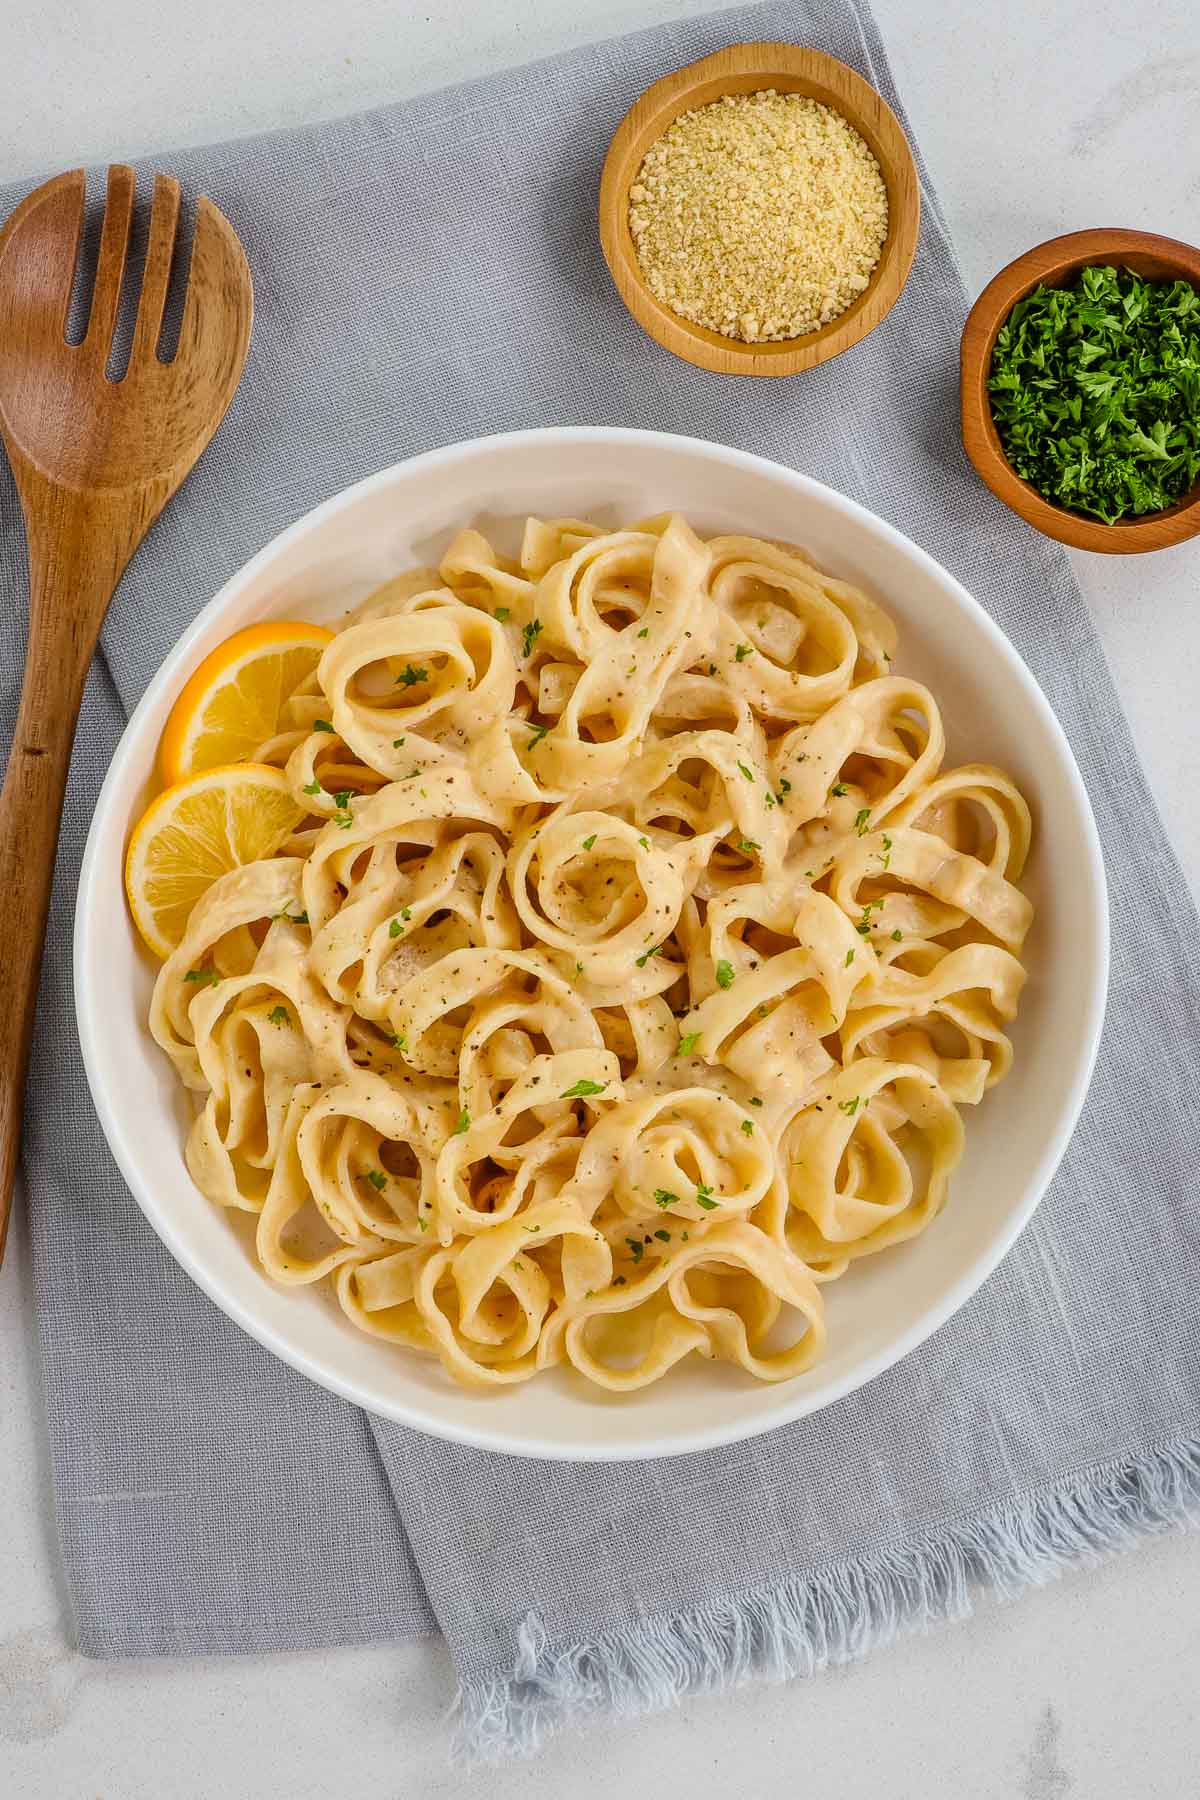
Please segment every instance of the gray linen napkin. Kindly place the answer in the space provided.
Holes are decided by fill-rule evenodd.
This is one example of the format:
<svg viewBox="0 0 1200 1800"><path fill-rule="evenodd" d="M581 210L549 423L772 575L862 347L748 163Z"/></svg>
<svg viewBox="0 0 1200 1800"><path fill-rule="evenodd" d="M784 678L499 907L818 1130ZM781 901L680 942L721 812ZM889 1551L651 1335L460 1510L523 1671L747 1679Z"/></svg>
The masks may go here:
<svg viewBox="0 0 1200 1800"><path fill-rule="evenodd" d="M735 40L775 38L820 44L859 68L899 108L872 19L855 0L798 0L665 27L361 117L163 160L225 207L246 242L255 274L258 320L244 382L222 431L122 583L86 699L67 810L30 1093L26 1162L58 1512L82 1651L93 1656L248 1651L444 1632L460 1673L465 1739L474 1750L527 1746L579 1708L643 1709L707 1685L809 1671L912 1626L963 1612L977 1584L1011 1588L1195 1513L1200 1502L1200 1332L1195 1305L1200 1249L1193 1185L1200 1091L1185 1074L1200 1052L1197 921L1140 772L1094 633L1062 554L995 504L963 461L956 422L955 345L965 305L942 214L926 180L919 256L902 303L863 345L793 384L719 379L678 363L644 337L616 299L597 248L593 199L608 134L633 97L660 73ZM1085 1117L1036 1221L985 1289L923 1348L835 1408L749 1444L691 1458L625 1466L542 1466L446 1445L364 1417L277 1363L221 1316L170 1261L120 1182L91 1111L75 1043L69 967L70 911L87 818L124 717L187 619L276 530L343 485L413 451L497 429L548 423L640 424L741 444L822 478L897 523L963 579L1015 641L1058 711L1088 783L1109 862L1114 954L1108 1028ZM17 507L7 474L0 485L1 696L12 715L24 603Z"/></svg>

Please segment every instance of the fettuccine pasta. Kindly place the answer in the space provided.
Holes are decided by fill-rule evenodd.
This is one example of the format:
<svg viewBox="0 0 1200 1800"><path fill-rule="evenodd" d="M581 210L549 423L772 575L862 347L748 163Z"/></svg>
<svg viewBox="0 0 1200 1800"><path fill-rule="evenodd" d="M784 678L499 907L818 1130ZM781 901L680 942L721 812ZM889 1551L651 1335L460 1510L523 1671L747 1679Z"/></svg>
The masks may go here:
<svg viewBox="0 0 1200 1800"><path fill-rule="evenodd" d="M563 1362L607 1390L641 1388L690 1355L729 1360L760 1381L794 1377L822 1354L823 1288L854 1262L921 1233L940 1212L963 1141L962 1112L1007 1072L1031 906L1018 885L1031 838L1029 810L1009 776L983 763L944 768L944 733L933 695L892 668L896 629L871 597L821 572L794 546L732 535L704 541L675 515L611 532L577 519L528 520L518 557L505 558L476 530L460 532L438 567L399 576L350 615L254 760L278 765L306 817L279 854L222 875L199 902L155 986L150 1028L200 1105L186 1148L192 1178L212 1201L256 1216L256 1253L267 1276L286 1287L327 1281L353 1325L402 1348L435 1354L458 1382L497 1387Z"/></svg>

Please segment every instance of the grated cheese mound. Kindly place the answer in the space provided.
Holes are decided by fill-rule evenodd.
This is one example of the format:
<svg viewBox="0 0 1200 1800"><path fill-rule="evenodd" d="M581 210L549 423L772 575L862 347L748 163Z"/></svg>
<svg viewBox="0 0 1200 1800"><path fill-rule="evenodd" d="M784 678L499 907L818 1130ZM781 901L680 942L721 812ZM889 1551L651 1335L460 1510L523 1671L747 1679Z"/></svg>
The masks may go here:
<svg viewBox="0 0 1200 1800"><path fill-rule="evenodd" d="M678 117L648 151L630 194L629 224L640 266L655 297L680 316L732 338L752 342L795 338L835 319L864 291L880 256L888 227L887 190L879 165L864 140L840 113L806 96L769 89L749 94L732 94Z"/></svg>

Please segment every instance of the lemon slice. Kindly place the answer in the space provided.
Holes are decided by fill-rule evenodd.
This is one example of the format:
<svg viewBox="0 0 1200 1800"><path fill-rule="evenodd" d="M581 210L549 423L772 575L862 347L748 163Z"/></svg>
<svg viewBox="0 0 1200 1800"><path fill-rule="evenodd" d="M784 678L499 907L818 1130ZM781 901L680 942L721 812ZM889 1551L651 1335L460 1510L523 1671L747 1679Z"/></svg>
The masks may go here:
<svg viewBox="0 0 1200 1800"><path fill-rule="evenodd" d="M155 797L132 833L126 860L126 891L136 926L149 948L165 959L182 938L192 908L213 883L228 870L275 854L305 814L293 798L281 770L267 765L244 763L199 772Z"/></svg>
<svg viewBox="0 0 1200 1800"><path fill-rule="evenodd" d="M158 749L163 782L170 785L199 770L218 767L250 757L280 730L281 709L301 681L312 673L333 634L319 625L296 621L269 621L246 628L216 647L192 674L174 704Z"/></svg>

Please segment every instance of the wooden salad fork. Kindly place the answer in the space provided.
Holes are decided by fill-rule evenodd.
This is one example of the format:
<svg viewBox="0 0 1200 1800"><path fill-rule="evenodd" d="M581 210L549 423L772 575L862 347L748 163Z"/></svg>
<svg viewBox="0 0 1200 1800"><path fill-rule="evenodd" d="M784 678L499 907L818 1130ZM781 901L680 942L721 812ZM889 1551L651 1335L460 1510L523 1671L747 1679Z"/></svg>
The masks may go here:
<svg viewBox="0 0 1200 1800"><path fill-rule="evenodd" d="M142 284L127 373L115 382L106 373L118 318L134 206L135 172L119 164L110 168L89 321L82 343L69 343L66 332L85 209L85 176L80 169L56 177L25 198L0 231L0 428L23 509L30 571L29 632L20 706L0 801L0 890L8 948L0 981L0 1260L11 1206L25 1076L63 796L85 677L109 602L133 553L214 434L237 388L249 344L253 302L251 276L239 238L223 214L206 197L199 198L177 351L170 361L159 360L159 342L171 276L180 206L179 183L156 175Z"/></svg>

